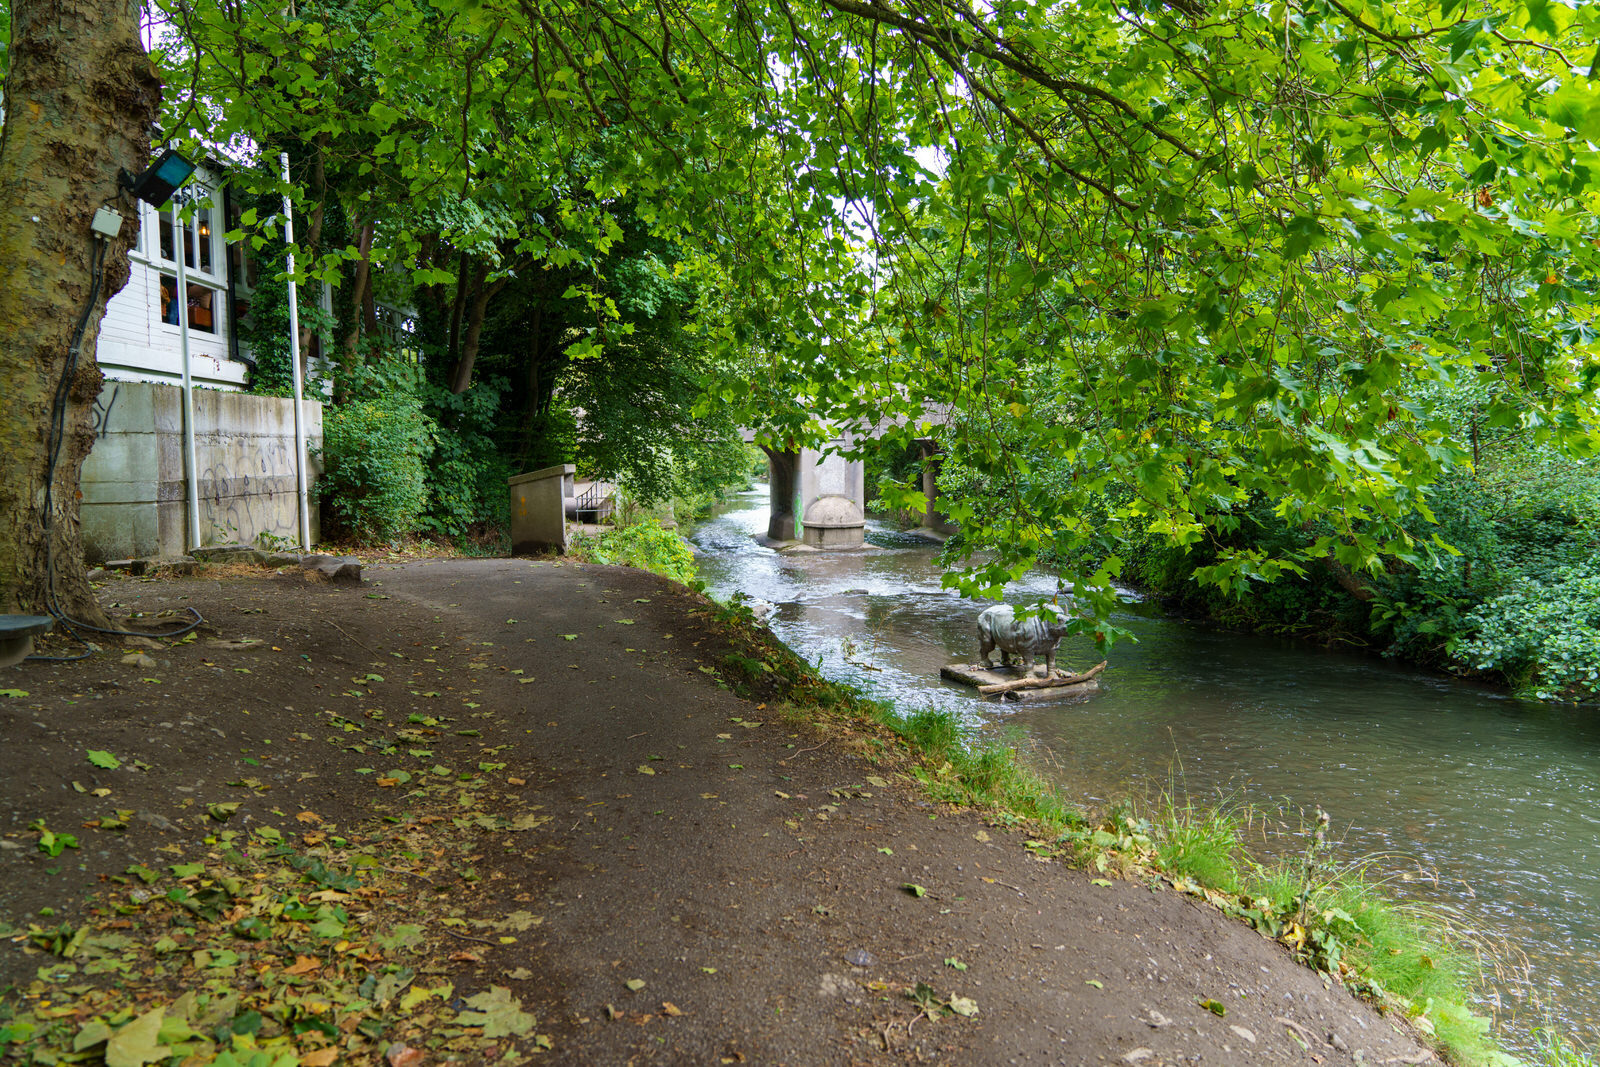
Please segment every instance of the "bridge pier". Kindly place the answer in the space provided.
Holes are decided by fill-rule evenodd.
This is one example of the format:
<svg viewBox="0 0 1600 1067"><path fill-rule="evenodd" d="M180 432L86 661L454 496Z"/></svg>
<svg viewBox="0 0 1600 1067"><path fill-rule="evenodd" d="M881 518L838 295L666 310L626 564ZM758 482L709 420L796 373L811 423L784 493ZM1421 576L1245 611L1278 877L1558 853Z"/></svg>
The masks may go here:
<svg viewBox="0 0 1600 1067"><path fill-rule="evenodd" d="M818 548L857 548L864 545L865 466L863 461L849 459L837 453L825 454L818 450L804 449L801 467L800 499L804 502L801 514L802 538L805 544ZM851 443L842 436L829 444L841 446Z"/></svg>
<svg viewBox="0 0 1600 1067"><path fill-rule="evenodd" d="M762 446L769 460L770 511L767 539L778 543L799 541L814 548L858 548L864 544L865 463L810 448L795 450L777 450ZM849 444L844 437L832 444Z"/></svg>
<svg viewBox="0 0 1600 1067"><path fill-rule="evenodd" d="M761 446L769 460L770 515L767 536L773 542L797 541L801 535L801 527L797 517L800 511L799 490L802 454L796 450L780 451Z"/></svg>
<svg viewBox="0 0 1600 1067"><path fill-rule="evenodd" d="M930 439L917 440L922 459L921 488L927 500L927 504L919 525L920 529L943 538L955 533L958 528L938 506L937 476L942 462L942 451L937 442Z"/></svg>

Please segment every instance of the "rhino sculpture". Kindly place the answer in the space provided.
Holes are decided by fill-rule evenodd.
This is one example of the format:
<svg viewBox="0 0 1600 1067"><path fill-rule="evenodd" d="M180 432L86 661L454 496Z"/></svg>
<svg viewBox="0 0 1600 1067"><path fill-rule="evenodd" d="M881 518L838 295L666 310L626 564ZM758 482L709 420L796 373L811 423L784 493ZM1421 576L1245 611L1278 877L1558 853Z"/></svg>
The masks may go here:
<svg viewBox="0 0 1600 1067"><path fill-rule="evenodd" d="M1054 658L1060 639L1067 631L1067 619L1048 606L1043 614L1020 620L1016 619L1014 609L1009 605L997 605L982 612L978 619L982 665L990 667L990 654L997 648L1001 651L1002 665L1011 665L1013 656L1018 657L1024 667L1031 668L1036 659L1043 658L1045 665L1045 677L1049 677L1054 668Z"/></svg>

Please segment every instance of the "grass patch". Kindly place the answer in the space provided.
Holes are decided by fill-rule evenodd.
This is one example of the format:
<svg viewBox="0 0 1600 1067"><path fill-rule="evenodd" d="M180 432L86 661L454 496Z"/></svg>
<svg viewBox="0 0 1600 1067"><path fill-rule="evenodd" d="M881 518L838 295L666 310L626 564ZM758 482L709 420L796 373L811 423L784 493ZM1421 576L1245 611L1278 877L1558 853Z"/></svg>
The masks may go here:
<svg viewBox="0 0 1600 1067"><path fill-rule="evenodd" d="M1165 798L1157 813L1154 843L1158 868L1170 874L1187 878L1224 892L1237 892L1240 887L1240 872L1242 860L1242 818L1226 804L1203 806L1186 799L1180 806L1170 796Z"/></svg>
<svg viewBox="0 0 1600 1067"><path fill-rule="evenodd" d="M674 531L665 529L653 518L630 525L606 529L597 535L575 534L568 549L569 557L580 562L629 566L646 570L679 582L688 583L693 580L696 572L692 550L684 539Z"/></svg>
<svg viewBox="0 0 1600 1067"><path fill-rule="evenodd" d="M1547 1028L1534 1031L1537 1044L1534 1062L1538 1067L1596 1067L1597 1062L1588 1051L1577 1048L1568 1041L1556 1030Z"/></svg>

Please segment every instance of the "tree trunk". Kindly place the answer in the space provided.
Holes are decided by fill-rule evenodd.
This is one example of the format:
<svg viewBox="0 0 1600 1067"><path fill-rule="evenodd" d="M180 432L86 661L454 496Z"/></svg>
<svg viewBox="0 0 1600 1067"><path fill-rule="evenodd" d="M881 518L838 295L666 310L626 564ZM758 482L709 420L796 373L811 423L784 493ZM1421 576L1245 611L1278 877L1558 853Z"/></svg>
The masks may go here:
<svg viewBox="0 0 1600 1067"><path fill-rule="evenodd" d="M133 202L119 191L118 169L140 172L150 163L150 133L161 99L161 83L138 38L139 5L125 0L12 0L9 69L4 84L4 126L0 136L0 396L0 457L0 611L62 612L95 625L107 624L86 577L79 521L79 475L94 438L90 417L102 380L95 360L98 331L106 303L129 279L128 250L139 228ZM92 234L89 222L102 204L123 215L120 233L108 242ZM52 426L59 426L61 444L50 476Z"/></svg>
<svg viewBox="0 0 1600 1067"><path fill-rule="evenodd" d="M458 258L454 295L449 322L446 349L446 362L453 367L459 354L460 331L470 284L468 272L470 264L466 252L460 252Z"/></svg>
<svg viewBox="0 0 1600 1067"><path fill-rule="evenodd" d="M507 279L501 279L491 284L484 283L489 269L485 266L478 273L467 320L467 328L452 375L450 387L452 393L460 395L470 386L487 306L490 299L504 287Z"/></svg>
<svg viewBox="0 0 1600 1067"><path fill-rule="evenodd" d="M375 229L374 224L370 221L360 225L358 244L359 258L356 265L351 295L353 307L348 331L344 340L342 361L343 367L347 372L353 370L356 363L359 344L365 325L364 308L368 298L371 282L371 250ZM372 331L370 327L365 328L370 337Z"/></svg>

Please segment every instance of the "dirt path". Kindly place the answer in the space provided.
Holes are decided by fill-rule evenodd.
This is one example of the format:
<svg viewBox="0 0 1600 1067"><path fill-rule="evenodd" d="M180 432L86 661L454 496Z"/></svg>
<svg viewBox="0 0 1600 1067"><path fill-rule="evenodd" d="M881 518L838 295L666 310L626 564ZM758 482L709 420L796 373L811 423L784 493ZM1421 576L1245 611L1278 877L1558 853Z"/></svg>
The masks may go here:
<svg viewBox="0 0 1600 1067"><path fill-rule="evenodd" d="M1243 926L1164 887L1096 877L1031 855L1020 834L930 804L905 776L725 688L722 642L697 596L639 571L510 560L433 562L369 569L361 587L307 584L301 577L112 581L104 593L124 611L197 606L209 623L190 644L147 651L153 663L124 665L108 653L78 664L14 668L0 682L29 695L0 699L0 934L0 980L8 1005L42 1028L46 1003L81 1002L65 1019L81 1032L116 1006L151 1012L187 989L213 989L211 1006L183 1005L198 1042L279 1043L306 1063L369 1062L385 1050L399 1067L453 1055L480 1062L539 1052L558 1063L854 1063L1257 1064L1425 1062L1426 1051L1390 1023ZM291 856L349 864L364 881L317 873L317 895L271 880L270 856ZM63 920L114 947L62 958L42 951L50 925ZM238 1037L242 1013L218 1013L231 994L262 998L266 1027ZM80 840L53 858L42 851L35 821ZM229 888L212 916L193 905L215 884ZM95 767L88 751L114 754L118 768ZM224 950L229 973L202 985ZM186 911L146 898L176 891ZM237 859L242 885L216 871ZM314 988L332 1007L303 1007Z"/></svg>

